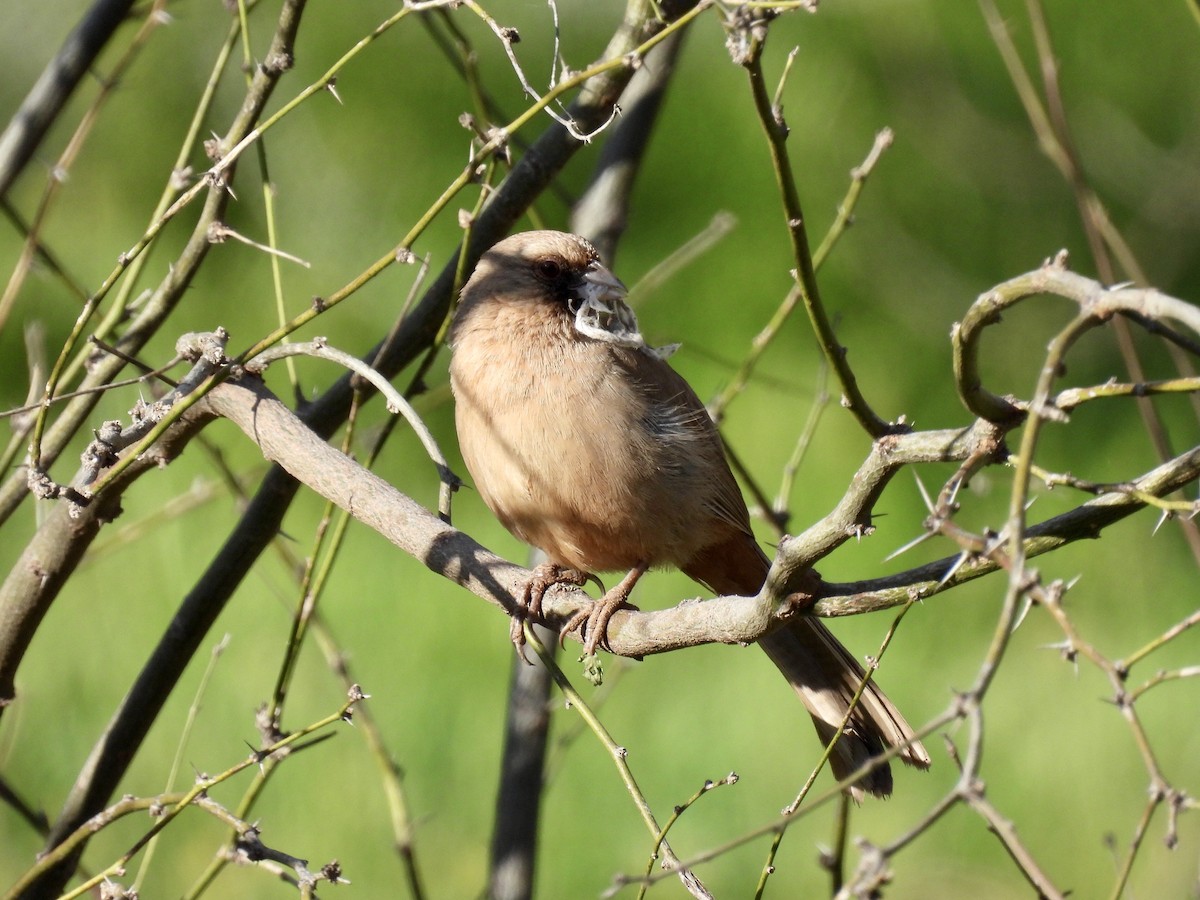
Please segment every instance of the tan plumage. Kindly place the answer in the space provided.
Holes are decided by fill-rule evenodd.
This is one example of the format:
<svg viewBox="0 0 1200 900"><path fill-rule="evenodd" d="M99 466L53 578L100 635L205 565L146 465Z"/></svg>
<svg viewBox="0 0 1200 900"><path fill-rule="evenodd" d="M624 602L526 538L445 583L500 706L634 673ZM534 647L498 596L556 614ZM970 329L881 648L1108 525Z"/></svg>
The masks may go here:
<svg viewBox="0 0 1200 900"><path fill-rule="evenodd" d="M479 492L491 510L514 535L544 551L552 564L582 573L633 570L616 592L609 593L588 622L588 646L593 650L611 613L646 567L672 565L721 594L756 595L765 579L769 563L752 536L746 505L725 460L719 436L696 393L661 357L643 345L623 300L624 288L599 262L594 249L584 238L541 230L511 236L486 252L464 289L451 334L451 381L456 400L456 423L463 457ZM818 620L801 616L759 642L805 702L823 740L831 737L848 707L863 670ZM912 730L880 690L869 686L831 760L839 779L885 748L911 739ZM863 780L859 786L879 796L891 792L891 773L885 765ZM900 754L907 763L926 768L929 758L918 741Z"/></svg>

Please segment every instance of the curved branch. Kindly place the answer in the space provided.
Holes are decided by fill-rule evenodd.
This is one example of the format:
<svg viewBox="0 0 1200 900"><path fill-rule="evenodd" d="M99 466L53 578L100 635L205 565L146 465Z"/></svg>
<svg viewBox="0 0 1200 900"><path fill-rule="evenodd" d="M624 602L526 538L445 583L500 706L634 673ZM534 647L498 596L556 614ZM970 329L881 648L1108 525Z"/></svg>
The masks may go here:
<svg viewBox="0 0 1200 900"><path fill-rule="evenodd" d="M833 510L798 536L783 539L767 580L767 590L782 602L803 583L807 570L848 540L873 532L873 508L894 475L904 466L917 463L946 462L961 462L968 459L1003 461L1007 456L1002 431L990 422L979 420L968 428L919 432L881 437L873 443L868 456L853 477L847 491Z"/></svg>
<svg viewBox="0 0 1200 900"><path fill-rule="evenodd" d="M1176 321L1200 335L1200 308L1152 289L1127 286L1106 287L1097 281L1067 270L1065 253L1061 253L1038 269L1003 282L980 296L952 331L953 360L956 385L961 401L972 414L1009 429L1023 421L1027 410L1019 402L990 393L984 386L979 370L980 347L984 330L1000 321L1002 314L1022 301L1041 295L1057 296L1077 303L1088 327L1096 327L1119 313L1132 316L1130 320L1143 324L1167 319Z"/></svg>
<svg viewBox="0 0 1200 900"><path fill-rule="evenodd" d="M439 513L445 522L450 522L450 495L463 484L451 469L435 439L429 429L406 398L382 375L361 359L345 352L329 346L325 338L318 337L309 342L276 345L255 356L245 367L251 374L260 375L270 363L288 357L304 355L327 360L343 366L367 381L384 396L389 413L402 415L417 436L430 459L434 462L439 478Z"/></svg>

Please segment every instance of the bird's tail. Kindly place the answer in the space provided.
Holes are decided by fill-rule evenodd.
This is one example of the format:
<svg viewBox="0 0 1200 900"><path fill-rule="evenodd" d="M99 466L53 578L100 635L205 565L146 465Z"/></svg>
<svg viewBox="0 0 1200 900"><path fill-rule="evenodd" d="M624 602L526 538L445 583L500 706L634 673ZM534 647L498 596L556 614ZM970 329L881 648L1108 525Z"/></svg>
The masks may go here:
<svg viewBox="0 0 1200 900"><path fill-rule="evenodd" d="M845 720L845 727L829 758L833 775L840 781L890 747L903 747L897 755L903 762L925 770L931 763L927 752L897 708L873 682L866 685L856 705L851 704L864 676L864 669L818 619L800 615L761 639L759 644L791 684L811 716L821 741L827 744ZM755 542L748 535L739 535L734 539L708 550L683 569L691 577L722 594L753 595L760 590L770 563ZM864 791L884 798L892 792L891 766L883 763L861 779L853 790L857 800Z"/></svg>
<svg viewBox="0 0 1200 900"><path fill-rule="evenodd" d="M899 710L872 681L866 686L848 719L847 714L864 676L863 668L821 622L811 617L798 617L760 640L759 644L791 684L810 714L821 741L827 744L845 719L847 724L829 759L835 777L841 780L890 747L903 747L898 756L905 763L923 769L931 765L928 754ZM892 774L889 765L880 765L856 783L856 788L882 798L891 794Z"/></svg>

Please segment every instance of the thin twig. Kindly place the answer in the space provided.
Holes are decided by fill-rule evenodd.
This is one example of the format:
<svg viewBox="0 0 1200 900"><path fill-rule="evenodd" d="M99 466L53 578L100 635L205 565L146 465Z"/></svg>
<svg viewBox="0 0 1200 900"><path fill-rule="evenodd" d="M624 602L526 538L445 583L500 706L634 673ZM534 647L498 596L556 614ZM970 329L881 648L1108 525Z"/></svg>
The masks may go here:
<svg viewBox="0 0 1200 900"><path fill-rule="evenodd" d="M699 898L711 898L711 895L689 868L681 864L666 840L643 793L637 784L627 760L628 751L617 743L559 667L553 655L547 650L530 622L526 621L523 626L526 640L533 648L544 666L549 670L568 703L586 722L608 752L640 815L662 854L662 866L677 876L692 896Z"/></svg>
<svg viewBox="0 0 1200 900"><path fill-rule="evenodd" d="M772 106L766 87L761 62L765 30L760 34L751 28L746 57L741 61L747 72L756 111L767 138L784 208L786 223L796 265L793 275L799 297L804 305L821 348L842 389L844 404L871 437L903 432L905 428L885 421L874 412L861 392L853 372L848 363L845 350L838 342L820 295L807 235L807 229L786 145L788 130L779 111Z"/></svg>
<svg viewBox="0 0 1200 900"><path fill-rule="evenodd" d="M438 471L440 484L439 514L449 523L451 514L450 506L452 493L463 484L451 469L431 432L406 398L382 375L357 357L329 346L322 337L309 342L278 345L263 351L246 364L247 372L260 373L273 361L292 356L305 355L328 360L340 364L371 383L385 398L389 412L402 415L419 439Z"/></svg>

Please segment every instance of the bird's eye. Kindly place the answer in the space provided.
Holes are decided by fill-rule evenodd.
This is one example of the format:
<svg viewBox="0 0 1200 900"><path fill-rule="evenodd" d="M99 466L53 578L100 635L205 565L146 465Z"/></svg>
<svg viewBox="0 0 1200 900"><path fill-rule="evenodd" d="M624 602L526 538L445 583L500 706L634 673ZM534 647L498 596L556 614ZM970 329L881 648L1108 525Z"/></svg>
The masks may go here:
<svg viewBox="0 0 1200 900"><path fill-rule="evenodd" d="M563 272L563 266L559 261L549 258L537 260L534 266L535 271L540 278L547 281L557 281L561 276Z"/></svg>

